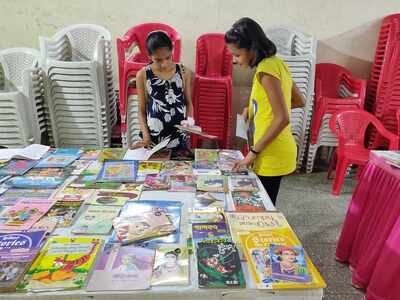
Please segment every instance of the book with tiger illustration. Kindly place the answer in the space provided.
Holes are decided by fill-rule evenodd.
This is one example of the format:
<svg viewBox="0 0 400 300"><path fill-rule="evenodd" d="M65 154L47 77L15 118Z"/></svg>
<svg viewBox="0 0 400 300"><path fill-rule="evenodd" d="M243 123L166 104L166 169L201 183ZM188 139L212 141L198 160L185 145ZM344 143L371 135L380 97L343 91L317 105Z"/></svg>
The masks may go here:
<svg viewBox="0 0 400 300"><path fill-rule="evenodd" d="M81 289L86 285L88 274L95 261L95 258L102 244L103 240L98 238L88 237L67 237L57 236L49 239L25 276L24 280L16 287L20 291L51 291L60 290Z"/></svg>

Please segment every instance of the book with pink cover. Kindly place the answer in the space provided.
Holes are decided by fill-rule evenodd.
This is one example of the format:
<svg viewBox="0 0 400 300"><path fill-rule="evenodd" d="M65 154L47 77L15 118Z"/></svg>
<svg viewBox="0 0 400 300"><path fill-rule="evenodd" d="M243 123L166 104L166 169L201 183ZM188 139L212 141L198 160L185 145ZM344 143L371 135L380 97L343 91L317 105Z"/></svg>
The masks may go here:
<svg viewBox="0 0 400 300"><path fill-rule="evenodd" d="M97 261L94 267L93 273L86 289L89 291L127 291L148 289L150 286L154 260L155 250L141 247L137 247L133 245L121 246L117 244L107 244Z"/></svg>
<svg viewBox="0 0 400 300"><path fill-rule="evenodd" d="M0 215L0 231L4 231L14 230L12 231L28 230L50 209L54 202L50 200L37 200L23 199L18 201L15 205L10 207L4 211Z"/></svg>

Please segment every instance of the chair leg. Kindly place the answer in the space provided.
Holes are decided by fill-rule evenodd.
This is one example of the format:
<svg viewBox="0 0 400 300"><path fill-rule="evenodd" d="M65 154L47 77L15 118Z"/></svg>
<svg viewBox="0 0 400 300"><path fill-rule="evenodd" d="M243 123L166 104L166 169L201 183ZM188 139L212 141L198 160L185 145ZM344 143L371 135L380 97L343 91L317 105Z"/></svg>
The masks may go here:
<svg viewBox="0 0 400 300"><path fill-rule="evenodd" d="M337 158L336 171L335 177L332 188L332 195L336 195L337 196L340 194L341 188L343 184L346 173L346 171L349 165L349 162L344 158L342 158L338 156Z"/></svg>

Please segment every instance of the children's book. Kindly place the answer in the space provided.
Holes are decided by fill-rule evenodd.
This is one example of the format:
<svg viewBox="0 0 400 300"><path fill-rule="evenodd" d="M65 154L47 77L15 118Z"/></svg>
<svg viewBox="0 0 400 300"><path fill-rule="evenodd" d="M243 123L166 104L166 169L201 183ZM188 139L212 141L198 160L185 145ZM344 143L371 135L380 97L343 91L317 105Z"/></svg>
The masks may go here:
<svg viewBox="0 0 400 300"><path fill-rule="evenodd" d="M194 243L195 244L196 244L203 241L217 239L223 239L230 240L230 238L226 223L222 222L218 223L193 223L192 226L192 236Z"/></svg>
<svg viewBox="0 0 400 300"><path fill-rule="evenodd" d="M92 161L90 161L90 163L88 167L84 170L82 171L80 175L98 175L101 169L102 169L103 163L96 160Z"/></svg>
<svg viewBox="0 0 400 300"><path fill-rule="evenodd" d="M0 149L0 160L5 160L7 161L11 159L18 159L35 160L39 160L48 151L50 147L38 144L33 144L23 148L10 148Z"/></svg>
<svg viewBox="0 0 400 300"><path fill-rule="evenodd" d="M301 282L306 283L310 281L309 271L308 270L304 255L304 249L300 246L290 246L290 247L281 245L271 244L269 250L271 261L271 276L273 280L276 280L292 282Z"/></svg>
<svg viewBox="0 0 400 300"><path fill-rule="evenodd" d="M97 190L90 200L86 202L87 204L94 205L104 205L123 206L127 201L131 201L136 200L138 195L136 193L132 192L113 191L111 190Z"/></svg>
<svg viewBox="0 0 400 300"><path fill-rule="evenodd" d="M190 175L171 175L170 178L170 187L169 191L174 192L195 192L196 190L196 185L194 176Z"/></svg>
<svg viewBox="0 0 400 300"><path fill-rule="evenodd" d="M72 233L79 234L95 234L104 235L109 234L112 227L112 223L113 219L117 217L121 208L116 206L95 206L89 205L84 212L80 215L72 229Z"/></svg>
<svg viewBox="0 0 400 300"><path fill-rule="evenodd" d="M98 161L103 162L106 160L121 160L123 159L126 152L126 149L122 148L104 148L98 157Z"/></svg>
<svg viewBox="0 0 400 300"><path fill-rule="evenodd" d="M4 166L0 169L0 175L22 175L24 174L33 167L35 166L36 162L37 161L25 160L18 160L14 159L12 160L11 160Z"/></svg>
<svg viewBox="0 0 400 300"><path fill-rule="evenodd" d="M97 160L97 159L100 154L101 150L97 149L86 148L82 149L81 148L80 157L79 155L79 160Z"/></svg>
<svg viewBox="0 0 400 300"><path fill-rule="evenodd" d="M53 201L47 200L39 200L21 199L14 205L3 211L0 215L1 224L0 225L0 231L14 231L27 230L31 228L50 208L53 204Z"/></svg>
<svg viewBox="0 0 400 300"><path fill-rule="evenodd" d="M25 198L36 199L49 199L55 191L55 189L29 189L13 188L9 188L1 195L0 196L0 205L10 206L14 205L17 201Z"/></svg>
<svg viewBox="0 0 400 300"><path fill-rule="evenodd" d="M103 241L102 239L90 237L67 237L57 236L49 239L27 273L23 281L18 286L18 291L31 291L35 292L78 289L82 289L86 284L89 272L94 264L96 256L99 251Z"/></svg>
<svg viewBox="0 0 400 300"><path fill-rule="evenodd" d="M68 167L62 168L34 168L29 170L24 176L27 177L50 177L55 178L64 179L71 175L71 173L73 170L73 168L69 166Z"/></svg>
<svg viewBox="0 0 400 300"><path fill-rule="evenodd" d="M255 177L243 175L238 175L234 176L230 176L230 187L231 191L250 192L257 191L259 190L258 185L257 179Z"/></svg>
<svg viewBox="0 0 400 300"><path fill-rule="evenodd" d="M125 154L124 159L125 160L141 160L146 161L150 159L155 154L159 151L165 148L169 144L170 138L168 138L155 145L152 149L142 148L128 149Z"/></svg>
<svg viewBox="0 0 400 300"><path fill-rule="evenodd" d="M148 289L150 286L155 250L139 247L132 245L123 246L116 244L107 244L104 250L96 261L93 272L86 289L88 291L127 291Z"/></svg>
<svg viewBox="0 0 400 300"><path fill-rule="evenodd" d="M205 192L200 191L196 192L195 200L192 207L197 208L214 207L219 209L224 210L225 206L225 201L226 197L225 193L211 192Z"/></svg>
<svg viewBox="0 0 400 300"><path fill-rule="evenodd" d="M188 250L186 246L182 245L161 245L156 251L155 259L152 278L151 283L152 286L165 285L175 286L178 285L189 285L189 261Z"/></svg>
<svg viewBox="0 0 400 300"><path fill-rule="evenodd" d="M37 222L32 226L30 230L33 231L41 230L42 231L46 231L46 235L50 235L55 229L57 225L57 221L53 219L44 216Z"/></svg>
<svg viewBox="0 0 400 300"><path fill-rule="evenodd" d="M122 185L122 183L118 182L96 182L97 175L81 175L74 179L69 185L69 187L81 188L88 189L119 189Z"/></svg>
<svg viewBox="0 0 400 300"><path fill-rule="evenodd" d="M284 228L291 228L285 217L282 213L274 211L271 212L225 212L225 214L232 238L235 243L239 244L240 242L238 233L241 232L253 231L269 229Z"/></svg>
<svg viewBox="0 0 400 300"><path fill-rule="evenodd" d="M211 171L209 170L214 170L218 169L218 163L214 161L206 160L197 160L194 162L194 166L197 171L200 170L207 171L205 170Z"/></svg>
<svg viewBox="0 0 400 300"><path fill-rule="evenodd" d="M69 165L75 161L79 156L78 151L75 149L63 149L59 149L54 152L50 153L39 161L35 166L35 168L63 168Z"/></svg>
<svg viewBox="0 0 400 300"><path fill-rule="evenodd" d="M58 187L63 183L65 179L64 178L50 177L46 177L26 176L16 176L12 178L7 182L11 187L17 188L38 189L53 189Z"/></svg>
<svg viewBox="0 0 400 300"><path fill-rule="evenodd" d="M163 162L162 167L161 169L163 173L170 175L192 175L193 171L192 162L188 161L167 161Z"/></svg>
<svg viewBox="0 0 400 300"><path fill-rule="evenodd" d="M228 190L228 186L227 177L222 175L201 175L197 177L197 190L199 191L220 192L227 192Z"/></svg>
<svg viewBox="0 0 400 300"><path fill-rule="evenodd" d="M120 186L118 190L121 191L134 193L138 196L135 199L135 200L139 199L141 191L142 191L143 185L142 183L125 183Z"/></svg>
<svg viewBox="0 0 400 300"><path fill-rule="evenodd" d="M197 244L196 249L198 272L198 283L200 288L245 288L246 284L237 248L236 248L234 243L226 241L212 240L211 241L201 242Z"/></svg>
<svg viewBox="0 0 400 300"><path fill-rule="evenodd" d="M222 174L225 175L229 176L232 175L248 175L248 170L247 168L243 166L241 167L237 170L233 170L235 166L236 162L237 161L219 161L218 163L218 167Z"/></svg>
<svg viewBox="0 0 400 300"><path fill-rule="evenodd" d="M74 169L73 170L71 173L73 175L79 175L85 170L88 168L92 161L88 160L76 160L69 166Z"/></svg>
<svg viewBox="0 0 400 300"><path fill-rule="evenodd" d="M180 238L180 227L182 202L178 201L143 200L127 202L121 211L118 222L114 222L114 231L112 239L115 242L129 243L129 242L146 239L148 235L157 236L155 235L162 236L161 238L152 238L150 242L157 243L178 243Z"/></svg>
<svg viewBox="0 0 400 300"><path fill-rule="evenodd" d="M220 152L216 149L195 149L195 161L208 161L217 162L219 158L218 152Z"/></svg>
<svg viewBox="0 0 400 300"><path fill-rule="evenodd" d="M144 177L149 174L156 174L160 173L161 168L162 164L160 162L156 162L140 161L139 163L138 172L138 176L140 177Z"/></svg>
<svg viewBox="0 0 400 300"><path fill-rule="evenodd" d="M168 176L167 176L163 174L150 174L146 176L143 186L143 190L168 190L170 186L169 180Z"/></svg>
<svg viewBox="0 0 400 300"><path fill-rule="evenodd" d="M64 187L64 188L55 194L54 198L55 200L66 201L86 201L92 197L95 191L91 189L78 188L70 187Z"/></svg>
<svg viewBox="0 0 400 300"><path fill-rule="evenodd" d="M46 231L37 231L33 232L22 232L0 233L0 292L14 292L18 283L19 283L39 252L43 238L45 237Z"/></svg>
<svg viewBox="0 0 400 300"><path fill-rule="evenodd" d="M60 200L55 203L47 213L43 219L49 222L55 222L58 228L63 228L71 226L74 221L77 214L82 205L83 201L66 201Z"/></svg>
<svg viewBox="0 0 400 300"><path fill-rule="evenodd" d="M135 182L138 168L138 162L136 161L120 160L105 160L102 168L98 175L97 180L99 182Z"/></svg>
<svg viewBox="0 0 400 300"><path fill-rule="evenodd" d="M266 211L264 200L262 196L261 196L259 192L245 192L242 191L238 192L233 192L231 193L235 211L242 212L261 212Z"/></svg>
<svg viewBox="0 0 400 300"><path fill-rule="evenodd" d="M251 277L257 289L290 289L313 288L324 288L326 284L318 272L308 256L304 253L304 264L299 256L299 261L303 266L296 267L292 256L290 259L291 263L286 260L294 253L284 253L284 255L289 257L282 258L282 250L292 248L292 250L302 246L294 232L289 228L276 228L270 230L239 232L239 238L247 260ZM296 269L301 272L302 282L288 281L289 277L282 276L282 271L287 272L283 269L293 269L289 272L294 275ZM285 267L281 268L283 266L275 264L278 260L278 255L285 263ZM271 256L271 249L277 251L273 253L274 257ZM272 259L275 263L272 268ZM307 278L307 282L304 282L305 278Z"/></svg>

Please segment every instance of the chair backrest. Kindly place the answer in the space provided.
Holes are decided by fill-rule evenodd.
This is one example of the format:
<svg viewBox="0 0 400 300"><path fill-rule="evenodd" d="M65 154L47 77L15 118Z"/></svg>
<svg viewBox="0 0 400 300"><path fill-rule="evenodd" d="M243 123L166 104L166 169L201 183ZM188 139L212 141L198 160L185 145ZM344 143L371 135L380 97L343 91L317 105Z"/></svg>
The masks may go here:
<svg viewBox="0 0 400 300"><path fill-rule="evenodd" d="M131 28L125 34L122 38L124 42L125 52L129 52L132 46L138 46L139 51L132 56L128 53L127 60L131 61L135 61L143 63L150 63L148 56L146 48L146 40L149 33L153 31L165 31L170 37L174 47L173 52L173 62L180 62L181 46L181 39L179 33L172 27L166 24L160 23L144 23Z"/></svg>
<svg viewBox="0 0 400 300"><path fill-rule="evenodd" d="M0 67L2 75L0 75L4 79L0 80L0 89L2 85L4 89L8 89L9 87L22 89L21 88L23 85L23 76L24 70L37 67L40 54L38 50L29 48L11 48L0 51Z"/></svg>
<svg viewBox="0 0 400 300"><path fill-rule="evenodd" d="M344 76L351 76L351 72L339 65L328 63L320 63L316 65L316 79L321 81L321 85L323 96L334 98L338 98L339 94L340 84L342 81Z"/></svg>
<svg viewBox="0 0 400 300"><path fill-rule="evenodd" d="M365 137L366 131L369 125L372 124L380 134L388 139L390 143L389 148L398 148L398 137L385 129L380 121L373 115L366 111L357 109L347 110L335 113L332 117L329 124L330 130L338 137L339 143L339 148L343 147L356 145L364 147Z"/></svg>
<svg viewBox="0 0 400 300"><path fill-rule="evenodd" d="M196 62L195 71L197 75L209 77L228 76L232 76L232 55L226 45L224 39L224 35L220 33L208 33L200 36L197 41L196 50Z"/></svg>

